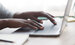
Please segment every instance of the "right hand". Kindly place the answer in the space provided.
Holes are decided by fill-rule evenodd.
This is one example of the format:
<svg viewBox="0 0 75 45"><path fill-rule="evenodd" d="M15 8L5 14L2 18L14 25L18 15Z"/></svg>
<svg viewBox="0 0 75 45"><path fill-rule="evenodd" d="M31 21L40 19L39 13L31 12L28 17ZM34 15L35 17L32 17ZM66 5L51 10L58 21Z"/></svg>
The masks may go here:
<svg viewBox="0 0 75 45"><path fill-rule="evenodd" d="M30 12L17 13L14 14L13 18L18 18L25 19L29 19L34 20L40 23L43 23L43 21L38 19L38 17L44 17L48 18L55 26L57 24L55 20L53 18L55 17L50 14L42 11L36 12L32 11Z"/></svg>
<svg viewBox="0 0 75 45"><path fill-rule="evenodd" d="M34 29L40 29L41 30L45 27L43 27L39 24L35 22L34 22L31 20L19 19L8 19L7 21L7 25L6 23L7 27L12 28L24 27L28 27Z"/></svg>

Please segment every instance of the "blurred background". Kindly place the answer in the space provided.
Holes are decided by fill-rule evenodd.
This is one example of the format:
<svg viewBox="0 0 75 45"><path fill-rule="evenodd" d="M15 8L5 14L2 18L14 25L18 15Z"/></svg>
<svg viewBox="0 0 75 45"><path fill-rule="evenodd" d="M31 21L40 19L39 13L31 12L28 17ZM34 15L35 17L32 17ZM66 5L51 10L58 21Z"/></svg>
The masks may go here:
<svg viewBox="0 0 75 45"><path fill-rule="evenodd" d="M34 11L42 11L47 12L55 16L63 16L64 14L65 8L68 0L0 0L0 3L4 5L5 9L6 8L10 11L14 13L17 12L21 12ZM74 8L75 9L74 7L75 3L74 5L75 0L73 0L73 2L70 13L70 16L74 16L74 10L75 12Z"/></svg>

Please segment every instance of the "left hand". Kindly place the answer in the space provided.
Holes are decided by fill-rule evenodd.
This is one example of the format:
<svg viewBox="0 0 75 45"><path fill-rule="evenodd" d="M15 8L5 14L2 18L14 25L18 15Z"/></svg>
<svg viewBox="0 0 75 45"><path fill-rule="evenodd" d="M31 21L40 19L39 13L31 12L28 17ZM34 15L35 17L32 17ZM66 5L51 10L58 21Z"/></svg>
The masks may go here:
<svg viewBox="0 0 75 45"><path fill-rule="evenodd" d="M55 17L51 15L51 14L43 12L25 12L23 13L22 13L18 14L20 13L15 13L14 18L17 18L28 19L34 20L40 23L43 23L42 20L39 20L38 17L47 17L55 26L56 24L56 23L54 19L52 18Z"/></svg>

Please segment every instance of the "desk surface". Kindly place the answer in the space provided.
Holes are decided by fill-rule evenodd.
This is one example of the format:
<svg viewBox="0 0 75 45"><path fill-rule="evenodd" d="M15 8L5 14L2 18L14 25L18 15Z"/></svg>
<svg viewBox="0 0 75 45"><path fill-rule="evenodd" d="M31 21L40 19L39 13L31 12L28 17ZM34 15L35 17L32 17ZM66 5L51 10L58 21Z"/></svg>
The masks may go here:
<svg viewBox="0 0 75 45"><path fill-rule="evenodd" d="M75 23L69 23L65 30L63 30L62 34L58 37L30 37L28 42L24 44L27 45L75 45L75 28L74 30L75 26Z"/></svg>

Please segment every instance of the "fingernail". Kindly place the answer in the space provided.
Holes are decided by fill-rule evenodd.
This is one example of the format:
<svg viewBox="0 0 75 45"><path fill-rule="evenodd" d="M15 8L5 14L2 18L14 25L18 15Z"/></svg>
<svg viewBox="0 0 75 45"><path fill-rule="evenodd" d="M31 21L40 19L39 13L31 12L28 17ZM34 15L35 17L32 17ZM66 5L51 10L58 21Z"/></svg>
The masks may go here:
<svg viewBox="0 0 75 45"><path fill-rule="evenodd" d="M54 20L53 23L54 25L58 25L57 24Z"/></svg>
<svg viewBox="0 0 75 45"><path fill-rule="evenodd" d="M40 23L43 24L43 21L41 19Z"/></svg>
<svg viewBox="0 0 75 45"><path fill-rule="evenodd" d="M55 22L54 25L57 25Z"/></svg>
<svg viewBox="0 0 75 45"><path fill-rule="evenodd" d="M40 27L40 30L43 30L44 28L45 27Z"/></svg>
<svg viewBox="0 0 75 45"><path fill-rule="evenodd" d="M33 28L37 30L39 28L35 27Z"/></svg>

